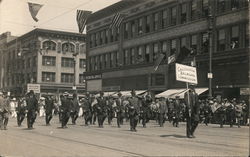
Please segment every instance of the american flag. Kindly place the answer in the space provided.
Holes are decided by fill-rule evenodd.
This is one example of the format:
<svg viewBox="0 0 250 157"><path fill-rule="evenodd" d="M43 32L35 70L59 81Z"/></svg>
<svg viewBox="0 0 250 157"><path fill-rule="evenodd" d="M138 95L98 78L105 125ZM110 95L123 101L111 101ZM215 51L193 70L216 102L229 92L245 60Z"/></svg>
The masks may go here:
<svg viewBox="0 0 250 157"><path fill-rule="evenodd" d="M158 68L165 56L164 54L160 53L157 58L154 65L154 71L157 71Z"/></svg>
<svg viewBox="0 0 250 157"><path fill-rule="evenodd" d="M116 27L117 28L119 28L122 22L125 17L125 15L120 13L116 13L112 20L112 21L109 28L112 29Z"/></svg>
<svg viewBox="0 0 250 157"><path fill-rule="evenodd" d="M87 20L89 16L92 12L90 11L81 10L77 10L77 17L76 18L79 30L79 33L82 33L83 32L86 25Z"/></svg>

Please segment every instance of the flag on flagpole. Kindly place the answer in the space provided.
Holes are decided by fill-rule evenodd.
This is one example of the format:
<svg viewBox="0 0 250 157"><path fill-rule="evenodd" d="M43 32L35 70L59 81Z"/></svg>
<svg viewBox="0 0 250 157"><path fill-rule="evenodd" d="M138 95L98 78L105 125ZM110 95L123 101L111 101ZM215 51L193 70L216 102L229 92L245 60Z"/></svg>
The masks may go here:
<svg viewBox="0 0 250 157"><path fill-rule="evenodd" d="M32 17L36 22L38 22L38 18L37 20L36 16L43 5L39 4L33 3L28 2L29 10Z"/></svg>
<svg viewBox="0 0 250 157"><path fill-rule="evenodd" d="M79 33L83 33L84 29L86 25L87 20L89 16L92 12L91 11L81 10L77 10L77 14L76 18L78 26L79 32Z"/></svg>
<svg viewBox="0 0 250 157"><path fill-rule="evenodd" d="M168 57L168 64L170 64L174 62L175 62L176 58L175 54L174 54Z"/></svg>
<svg viewBox="0 0 250 157"><path fill-rule="evenodd" d="M120 13L116 13L112 20L111 24L110 25L109 29L113 29L115 27L119 28L122 22L125 17L125 15Z"/></svg>
<svg viewBox="0 0 250 157"><path fill-rule="evenodd" d="M188 57L188 55L191 55L192 51L189 49L185 47L182 47L179 54L176 58L176 62L179 63L183 62L184 59Z"/></svg>
<svg viewBox="0 0 250 157"><path fill-rule="evenodd" d="M158 56L156 61L155 62L154 67L154 71L157 71L158 68L165 56L164 54L160 53Z"/></svg>

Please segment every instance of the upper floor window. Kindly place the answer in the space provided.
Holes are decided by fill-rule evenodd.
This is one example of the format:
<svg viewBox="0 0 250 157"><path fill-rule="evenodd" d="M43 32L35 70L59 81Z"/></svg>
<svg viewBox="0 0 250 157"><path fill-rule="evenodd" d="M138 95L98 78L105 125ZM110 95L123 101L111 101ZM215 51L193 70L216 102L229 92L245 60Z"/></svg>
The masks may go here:
<svg viewBox="0 0 250 157"><path fill-rule="evenodd" d="M136 32L135 29L135 21L133 21L135 20L131 21L131 37L134 37Z"/></svg>
<svg viewBox="0 0 250 157"><path fill-rule="evenodd" d="M74 59L72 58L68 58L62 57L61 64L62 67L74 67Z"/></svg>
<svg viewBox="0 0 250 157"><path fill-rule="evenodd" d="M187 21L187 3L186 5L185 3L181 5L181 24L188 22Z"/></svg>
<svg viewBox="0 0 250 157"><path fill-rule="evenodd" d="M119 60L119 52L114 53L116 54L115 57L115 59L116 67L120 65Z"/></svg>
<svg viewBox="0 0 250 157"><path fill-rule="evenodd" d="M80 59L79 66L81 68L85 68L86 67L86 63L85 59Z"/></svg>
<svg viewBox="0 0 250 157"><path fill-rule="evenodd" d="M172 55L176 53L177 49L176 50L177 46L177 42L176 39L172 39L171 41L170 50L170 55Z"/></svg>
<svg viewBox="0 0 250 157"><path fill-rule="evenodd" d="M249 31L249 25L248 22L245 26L245 33L246 31L245 36L245 47L249 47L249 34L250 36Z"/></svg>
<svg viewBox="0 0 250 157"><path fill-rule="evenodd" d="M147 15L146 18L146 33L150 32L150 21L151 23L150 15Z"/></svg>
<svg viewBox="0 0 250 157"><path fill-rule="evenodd" d="M114 32L114 28L110 29L110 42L113 42L114 40L115 33Z"/></svg>
<svg viewBox="0 0 250 157"><path fill-rule="evenodd" d="M167 51L167 41L162 41L161 44L161 49L163 53L166 53Z"/></svg>
<svg viewBox="0 0 250 157"><path fill-rule="evenodd" d="M79 74L79 84L84 84L85 82L85 78L83 74Z"/></svg>
<svg viewBox="0 0 250 157"><path fill-rule="evenodd" d="M139 46L137 50L138 53L137 58L137 63L142 63L144 61L143 56L143 47L141 46Z"/></svg>
<svg viewBox="0 0 250 157"><path fill-rule="evenodd" d="M55 72L42 72L42 82L55 82Z"/></svg>
<svg viewBox="0 0 250 157"><path fill-rule="evenodd" d="M148 45L145 45L145 58L146 62L150 62L150 45L146 44Z"/></svg>
<svg viewBox="0 0 250 157"><path fill-rule="evenodd" d="M95 56L94 59L95 59L94 66L94 70L98 70L98 56Z"/></svg>
<svg viewBox="0 0 250 157"><path fill-rule="evenodd" d="M209 0L202 0L202 15L203 17L207 17L209 14Z"/></svg>
<svg viewBox="0 0 250 157"><path fill-rule="evenodd" d="M233 26L231 29L231 47L232 49L239 48L239 26Z"/></svg>
<svg viewBox="0 0 250 157"><path fill-rule="evenodd" d="M231 0L231 9L234 10L239 8L239 4L241 0Z"/></svg>
<svg viewBox="0 0 250 157"><path fill-rule="evenodd" d="M104 57L105 55L104 62L104 67L107 68L108 68L108 62L109 54L105 54Z"/></svg>
<svg viewBox="0 0 250 157"><path fill-rule="evenodd" d="M138 33L139 35L143 33L143 18L139 18L138 21Z"/></svg>
<svg viewBox="0 0 250 157"><path fill-rule="evenodd" d="M177 7L172 7L171 10L171 25L176 25L177 21Z"/></svg>
<svg viewBox="0 0 250 157"><path fill-rule="evenodd" d="M218 51L222 51L225 50L226 46L226 38L225 29L222 29L218 31L218 37L217 44L218 42L217 47Z"/></svg>
<svg viewBox="0 0 250 157"><path fill-rule="evenodd" d="M191 38L191 49L194 51L198 50L197 49L197 35L192 35Z"/></svg>
<svg viewBox="0 0 250 157"><path fill-rule="evenodd" d="M226 0L218 0L218 12L220 12L221 13L226 11Z"/></svg>
<svg viewBox="0 0 250 157"><path fill-rule="evenodd" d="M131 64L135 64L135 58L136 60L135 55L135 48L131 48L130 62Z"/></svg>
<svg viewBox="0 0 250 157"><path fill-rule="evenodd" d="M194 20L197 18L197 1L196 0L192 0L191 5L191 19Z"/></svg>
<svg viewBox="0 0 250 157"><path fill-rule="evenodd" d="M100 44L101 46L104 42L105 38L105 31L101 31L100 38Z"/></svg>
<svg viewBox="0 0 250 157"><path fill-rule="evenodd" d="M42 65L49 66L55 66L56 64L56 57L52 56L43 56L42 59Z"/></svg>
<svg viewBox="0 0 250 157"><path fill-rule="evenodd" d="M129 64L129 60L128 56L130 56L128 54L129 52L127 48L125 51L124 49L124 65L128 65Z"/></svg>
<svg viewBox="0 0 250 157"><path fill-rule="evenodd" d="M208 53L209 47L209 37L207 32L203 32L205 33L202 33L202 37L201 50L202 48L201 52L204 53Z"/></svg>
<svg viewBox="0 0 250 157"><path fill-rule="evenodd" d="M157 58L157 56L159 52L159 48L158 43L154 43L153 46L153 60L156 60Z"/></svg>
<svg viewBox="0 0 250 157"><path fill-rule="evenodd" d="M43 49L50 50L56 50L56 43L52 41L46 41L44 42L43 43Z"/></svg>
<svg viewBox="0 0 250 157"><path fill-rule="evenodd" d="M159 21L158 23L159 19L159 15L160 14L156 13L152 16L154 17L153 26L154 30L158 30L158 25Z"/></svg>
<svg viewBox="0 0 250 157"><path fill-rule="evenodd" d="M75 45L71 43L63 43L62 46L62 51L65 52L75 52Z"/></svg>
<svg viewBox="0 0 250 157"><path fill-rule="evenodd" d="M64 83L73 83L74 79L74 74L68 73L61 73L61 82Z"/></svg>
<svg viewBox="0 0 250 157"><path fill-rule="evenodd" d="M128 37L128 31L129 23L127 23L129 22L125 23L124 32L124 39L127 39Z"/></svg>
<svg viewBox="0 0 250 157"><path fill-rule="evenodd" d="M105 43L107 44L109 41L109 30L107 30L109 29L105 30Z"/></svg>
<svg viewBox="0 0 250 157"><path fill-rule="evenodd" d="M114 62L114 53L110 53L110 66L111 68L114 67L115 63Z"/></svg>
<svg viewBox="0 0 250 157"><path fill-rule="evenodd" d="M167 22L168 24L167 19L167 10L163 10L162 13L162 26L163 28L167 27Z"/></svg>

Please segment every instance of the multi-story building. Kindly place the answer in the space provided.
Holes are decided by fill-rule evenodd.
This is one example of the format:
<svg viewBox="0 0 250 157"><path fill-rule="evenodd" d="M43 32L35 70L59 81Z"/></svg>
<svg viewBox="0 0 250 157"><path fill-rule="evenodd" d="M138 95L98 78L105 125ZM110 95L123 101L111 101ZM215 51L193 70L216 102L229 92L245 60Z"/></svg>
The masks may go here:
<svg viewBox="0 0 250 157"><path fill-rule="evenodd" d="M196 51L196 64L198 76L198 83L197 87L209 87L208 75L209 71L209 51L212 55L212 69L213 77L212 81L213 95L220 94L225 97L239 97L241 89L249 88L249 27L248 0L133 0L131 1L121 1L115 4L94 13L90 17L87 24L87 79L87 90L91 91L100 90L129 90L133 89L140 90L150 90L156 93L168 89L185 88L185 83L176 81L175 74L175 66L167 63L167 58L173 54L177 56L183 52L183 49L191 49ZM125 16L120 28L109 29L110 25L113 18L116 13L120 13ZM156 71L154 71L154 64L158 57L159 53L165 54L166 58ZM187 57L183 62L183 64L191 63L192 57ZM212 42L209 43L210 34Z"/></svg>
<svg viewBox="0 0 250 157"><path fill-rule="evenodd" d="M85 69L86 56L85 35L75 33L58 31L41 29L35 29L11 41L6 43L6 50L2 54L2 58L4 61L1 67L3 70L3 78L1 82L3 90L10 91L15 94L20 94L26 92L28 83L39 84L41 93L61 93L65 91L71 92L76 89L79 92L85 92L85 80L83 76Z"/></svg>

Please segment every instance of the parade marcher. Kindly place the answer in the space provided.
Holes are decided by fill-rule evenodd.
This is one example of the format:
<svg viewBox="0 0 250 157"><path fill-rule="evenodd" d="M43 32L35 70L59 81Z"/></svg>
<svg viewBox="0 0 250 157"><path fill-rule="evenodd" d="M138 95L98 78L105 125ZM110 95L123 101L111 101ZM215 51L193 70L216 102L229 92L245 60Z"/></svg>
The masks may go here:
<svg viewBox="0 0 250 157"><path fill-rule="evenodd" d="M218 113L220 126L222 129L225 122L226 116L227 105L228 106L230 106L230 103L226 100L228 99L224 99L224 102L220 103L215 99L214 98L213 106L220 105L220 106L217 110L216 112Z"/></svg>
<svg viewBox="0 0 250 157"><path fill-rule="evenodd" d="M128 111L130 120L130 131L135 131L135 132L137 131L136 128L138 122L139 116L139 101L134 90L132 90L131 94L131 98L128 99L129 103L128 107Z"/></svg>
<svg viewBox="0 0 250 157"><path fill-rule="evenodd" d="M17 106L16 98L14 98L10 100L11 113L11 117L14 118L18 117L17 116L16 110Z"/></svg>
<svg viewBox="0 0 250 157"><path fill-rule="evenodd" d="M92 116L91 119L91 124L95 125L95 124L97 117L97 110L98 112L97 107L98 102L95 96L93 96L95 95L91 96L91 111L92 109L91 116Z"/></svg>
<svg viewBox="0 0 250 157"><path fill-rule="evenodd" d="M39 101L39 117L44 117L45 115L45 98L43 97L41 97Z"/></svg>
<svg viewBox="0 0 250 157"><path fill-rule="evenodd" d="M33 90L31 90L28 94L26 100L27 105L26 109L27 115L27 125L28 129L32 129L33 127L33 125L36 119L38 111L38 100L36 98Z"/></svg>
<svg viewBox="0 0 250 157"><path fill-rule="evenodd" d="M166 99L163 97L161 97L159 103L159 123L160 127L163 127L163 125L165 121L168 110L166 102Z"/></svg>
<svg viewBox="0 0 250 157"><path fill-rule="evenodd" d="M83 107L83 114L85 122L85 124L87 127L90 122L91 124L92 115L91 102L92 104L90 94L88 93L86 93L86 97L83 102L82 109Z"/></svg>
<svg viewBox="0 0 250 157"><path fill-rule="evenodd" d="M63 96L61 99L61 108L60 106L61 114L61 124L62 128L67 128L67 124L70 117L70 111L72 104L70 103L72 103L68 97L69 95L69 93L65 92L64 91Z"/></svg>
<svg viewBox="0 0 250 157"><path fill-rule="evenodd" d="M179 123L180 116L181 106L180 99L179 98L181 97L177 96L176 95L174 103L173 116L173 126L178 127Z"/></svg>
<svg viewBox="0 0 250 157"><path fill-rule="evenodd" d="M199 121L199 115L200 107L198 101L198 96L196 92L195 91L194 86L190 86L190 89L185 93L184 98L186 105L186 118L187 116L186 133L188 138L193 138L195 137L194 134L196 128L197 128Z"/></svg>
<svg viewBox="0 0 250 157"><path fill-rule="evenodd" d="M242 99L242 104L243 118L243 125L246 125L248 122L248 116L249 112L248 107L245 101L243 100Z"/></svg>
<svg viewBox="0 0 250 157"><path fill-rule="evenodd" d="M237 105L236 101L235 97L229 105L226 105L227 109L226 107L227 120L229 123L231 128L232 127L233 127L234 122L235 118L235 106Z"/></svg>
<svg viewBox="0 0 250 157"><path fill-rule="evenodd" d="M25 97L21 97L18 101L18 105L16 109L17 115L17 123L19 127L20 127L24 119L26 114L25 109L26 111L26 105L27 107Z"/></svg>
<svg viewBox="0 0 250 157"><path fill-rule="evenodd" d="M103 124L107 116L107 108L106 99L104 97L104 93L102 92L100 92L100 97L97 98L97 103L98 101L97 106L97 112L98 124L100 128L103 128Z"/></svg>
<svg viewBox="0 0 250 157"><path fill-rule="evenodd" d="M168 105L167 103L168 109L168 119L170 123L172 122L173 118L173 117L174 103L172 98L171 97L168 101Z"/></svg>
<svg viewBox="0 0 250 157"><path fill-rule="evenodd" d="M243 118L242 116L243 114L243 107L241 102L239 103L237 103L235 107L235 111L236 123L238 126L238 128L240 128L241 122Z"/></svg>
<svg viewBox="0 0 250 157"><path fill-rule="evenodd" d="M149 122L150 118L150 106L152 102L152 99L150 95L146 95L146 99L142 101L141 111L142 113L142 124L144 128L146 127L146 123Z"/></svg>
<svg viewBox="0 0 250 157"><path fill-rule="evenodd" d="M115 115L114 116L115 113L113 107L113 106L115 102L112 97L108 97L107 101L106 99L107 110L108 124L111 125L112 120Z"/></svg>
<svg viewBox="0 0 250 157"><path fill-rule="evenodd" d="M75 92L73 95L73 99L71 104L72 106L71 105L71 110L70 115L72 120L72 124L76 124L76 120L77 120L80 107L79 104L77 97L77 95Z"/></svg>
<svg viewBox="0 0 250 157"><path fill-rule="evenodd" d="M47 96L45 99L45 107L44 105L45 113L45 121L47 126L50 125L50 122L53 116L53 109L55 108L54 103L54 99L53 101L52 96Z"/></svg>
<svg viewBox="0 0 250 157"><path fill-rule="evenodd" d="M211 109L209 104L205 102L205 100L202 101L204 104L203 110L204 114L204 121L205 125L209 125L208 124L210 121L211 113Z"/></svg>
<svg viewBox="0 0 250 157"><path fill-rule="evenodd" d="M11 114L10 101L9 99L6 95L5 97L1 91L0 94L0 129L3 130L7 130L8 121L9 117L10 112Z"/></svg>
<svg viewBox="0 0 250 157"><path fill-rule="evenodd" d="M116 101L116 106L115 108L117 120L117 124L120 129L120 125L123 124L123 119L125 115L125 106L123 104L122 94L120 92L116 95L118 95L118 97Z"/></svg>

